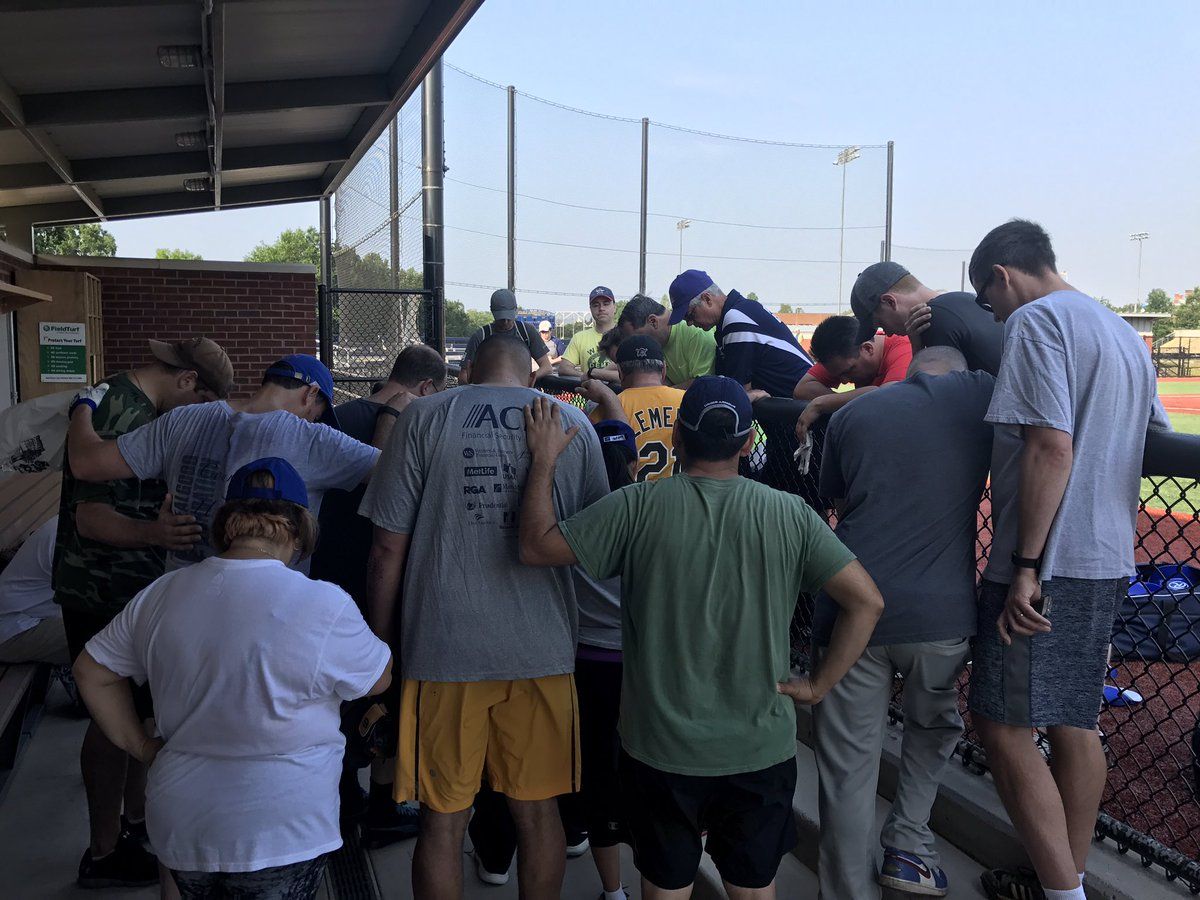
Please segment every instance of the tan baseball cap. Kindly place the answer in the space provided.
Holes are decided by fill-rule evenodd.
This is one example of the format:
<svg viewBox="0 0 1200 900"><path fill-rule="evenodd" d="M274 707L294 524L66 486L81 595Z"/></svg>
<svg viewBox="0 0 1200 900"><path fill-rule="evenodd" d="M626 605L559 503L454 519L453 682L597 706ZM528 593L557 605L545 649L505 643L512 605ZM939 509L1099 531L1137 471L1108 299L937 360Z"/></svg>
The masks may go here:
<svg viewBox="0 0 1200 900"><path fill-rule="evenodd" d="M196 371L201 383L222 398L226 398L233 386L234 380L233 367L226 353L217 343L206 337L193 337L175 342L167 342L153 339L149 341L150 350L156 359L174 367Z"/></svg>

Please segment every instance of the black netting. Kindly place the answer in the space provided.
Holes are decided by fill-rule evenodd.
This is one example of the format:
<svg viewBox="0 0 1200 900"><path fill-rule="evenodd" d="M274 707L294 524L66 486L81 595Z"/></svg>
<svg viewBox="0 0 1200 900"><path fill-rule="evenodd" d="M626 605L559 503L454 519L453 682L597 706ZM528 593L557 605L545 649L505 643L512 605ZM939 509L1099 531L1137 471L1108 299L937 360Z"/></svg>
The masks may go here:
<svg viewBox="0 0 1200 900"><path fill-rule="evenodd" d="M329 292L332 324L332 351L331 370L334 375L336 402L368 395L376 382L386 380L399 351L410 344L426 342L430 331L430 297L425 291L337 290Z"/></svg>

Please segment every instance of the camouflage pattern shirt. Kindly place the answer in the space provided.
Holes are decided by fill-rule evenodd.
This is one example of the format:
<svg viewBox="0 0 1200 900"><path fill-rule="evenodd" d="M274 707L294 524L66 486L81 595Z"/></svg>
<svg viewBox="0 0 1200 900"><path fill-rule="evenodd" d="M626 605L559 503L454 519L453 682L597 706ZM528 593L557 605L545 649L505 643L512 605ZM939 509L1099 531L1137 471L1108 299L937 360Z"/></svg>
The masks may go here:
<svg viewBox="0 0 1200 900"><path fill-rule="evenodd" d="M65 608L114 617L141 590L165 572L166 550L155 547L131 549L119 548L78 535L74 513L79 503L100 502L133 519L154 520L167 492L167 484L162 480L141 481L135 478L105 482L89 482L76 479L71 473L69 453L64 462L62 491L53 580L56 602ZM93 427L102 438L114 439L157 418L155 406L127 375L121 374L108 379L109 390L93 415Z"/></svg>

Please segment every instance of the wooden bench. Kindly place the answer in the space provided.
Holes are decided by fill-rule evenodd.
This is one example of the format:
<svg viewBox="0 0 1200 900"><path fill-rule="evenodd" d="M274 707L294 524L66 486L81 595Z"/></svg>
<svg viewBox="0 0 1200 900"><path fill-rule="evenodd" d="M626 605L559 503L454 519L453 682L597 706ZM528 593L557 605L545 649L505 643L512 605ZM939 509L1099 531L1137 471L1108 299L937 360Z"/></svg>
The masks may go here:
<svg viewBox="0 0 1200 900"><path fill-rule="evenodd" d="M48 682L50 669L49 665L32 663L0 665L0 772L8 771L13 767L21 740L26 714L32 706L43 699Z"/></svg>

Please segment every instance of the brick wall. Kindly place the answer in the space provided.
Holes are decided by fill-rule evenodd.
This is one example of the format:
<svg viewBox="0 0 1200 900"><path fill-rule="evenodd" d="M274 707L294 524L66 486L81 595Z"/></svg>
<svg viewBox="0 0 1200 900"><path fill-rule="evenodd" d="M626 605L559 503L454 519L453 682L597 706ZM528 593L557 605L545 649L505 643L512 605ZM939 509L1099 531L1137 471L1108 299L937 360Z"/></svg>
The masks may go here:
<svg viewBox="0 0 1200 900"><path fill-rule="evenodd" d="M316 354L316 280L313 274L232 269L165 268L171 263L161 262L156 267L68 266L90 272L102 281L105 367L112 373L147 363L147 338L173 340L200 334L217 341L228 353L235 369L235 397L251 394L261 380L261 372L274 360L293 352Z"/></svg>

